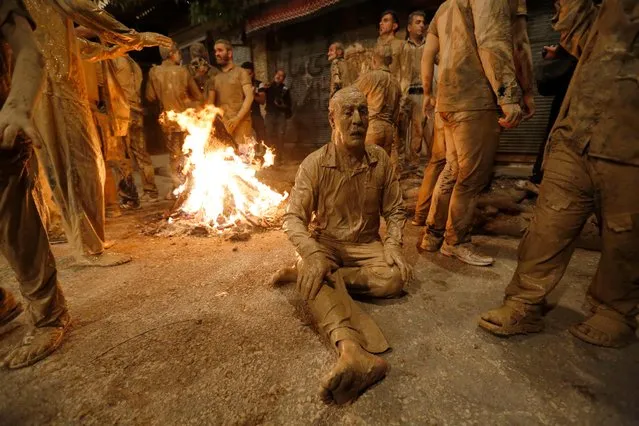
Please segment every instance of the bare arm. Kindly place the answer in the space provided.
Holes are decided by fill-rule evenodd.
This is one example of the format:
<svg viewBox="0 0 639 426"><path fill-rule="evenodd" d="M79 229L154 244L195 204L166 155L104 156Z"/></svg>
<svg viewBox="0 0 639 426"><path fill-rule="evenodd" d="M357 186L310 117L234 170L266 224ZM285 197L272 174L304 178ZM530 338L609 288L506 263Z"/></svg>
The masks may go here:
<svg viewBox="0 0 639 426"><path fill-rule="evenodd" d="M173 43L170 38L154 33L139 33L125 26L108 13L100 8L90 0L53 0L63 13L75 22L94 31L104 40L108 42L138 50L146 47L159 46L171 48Z"/></svg>
<svg viewBox="0 0 639 426"><path fill-rule="evenodd" d="M433 85L435 61L439 52L439 38L433 34L429 33L426 38L426 41L422 57L421 68L421 75L424 92L424 109L426 110L433 107Z"/></svg>
<svg viewBox="0 0 639 426"><path fill-rule="evenodd" d="M148 81L147 82L146 86L145 95L146 99L150 102L154 102L158 99L157 94L155 90L154 83L154 70L152 69L149 73Z"/></svg>
<svg viewBox="0 0 639 426"><path fill-rule="evenodd" d="M21 130L34 144L39 145L40 137L32 122L32 112L41 91L45 76L43 58L36 44L32 30L27 19L14 13L6 20L0 29L2 36L7 42L15 55L16 61L9 95L0 113L0 135L2 139L0 146L5 149L10 149L14 147L16 137Z"/></svg>
<svg viewBox="0 0 639 426"><path fill-rule="evenodd" d="M251 84L246 84L242 86L242 89L245 97L241 108L237 116L238 121L243 120L250 111L254 98L253 88Z"/></svg>
<svg viewBox="0 0 639 426"><path fill-rule="evenodd" d="M517 17L513 25L513 48L515 68L517 78L523 93L524 103L527 110L524 120L531 118L535 114L534 93L534 84L533 61L531 48L527 30L527 17L522 15Z"/></svg>
<svg viewBox="0 0 639 426"><path fill-rule="evenodd" d="M264 105L266 102L266 92L262 91L258 91L258 92L254 94L254 101L260 105Z"/></svg>

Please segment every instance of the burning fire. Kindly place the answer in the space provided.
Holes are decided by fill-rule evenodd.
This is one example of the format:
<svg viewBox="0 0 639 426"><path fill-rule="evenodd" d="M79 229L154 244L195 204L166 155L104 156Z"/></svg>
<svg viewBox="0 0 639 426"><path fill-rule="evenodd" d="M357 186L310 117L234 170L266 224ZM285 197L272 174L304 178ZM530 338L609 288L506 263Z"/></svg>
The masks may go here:
<svg viewBox="0 0 639 426"><path fill-rule="evenodd" d="M255 155L256 141L252 138L239 147L239 152L222 144L212 135L216 116L222 114L221 110L213 106L208 106L200 110L190 109L182 113L167 112L165 118L178 124L186 134L183 150L185 162L182 172L186 180L174 193L181 202L178 209L198 224L222 230L244 222L254 224L261 219L272 214L283 201L287 198L288 194L279 194L257 179L256 174L260 167L269 167L273 165L275 157L271 149L266 149L263 166L257 165Z"/></svg>

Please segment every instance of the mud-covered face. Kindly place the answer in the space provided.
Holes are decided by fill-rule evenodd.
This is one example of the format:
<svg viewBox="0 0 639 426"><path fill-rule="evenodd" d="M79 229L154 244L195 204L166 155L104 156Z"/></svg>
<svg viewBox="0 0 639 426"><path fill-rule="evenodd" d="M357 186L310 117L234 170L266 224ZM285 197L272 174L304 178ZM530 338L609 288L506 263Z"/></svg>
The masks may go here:
<svg viewBox="0 0 639 426"><path fill-rule="evenodd" d="M368 127L368 109L366 99L362 93L356 93L345 97L338 102L332 113L331 121L335 131L335 142L337 146L350 150L358 150L364 147L366 135Z"/></svg>
<svg viewBox="0 0 639 426"><path fill-rule="evenodd" d="M328 61L332 61L338 58L338 49L336 45L334 44L329 47L329 48L327 56L328 56Z"/></svg>
<svg viewBox="0 0 639 426"><path fill-rule="evenodd" d="M215 55L217 64L221 66L225 66L231 61L232 57L232 52L226 45L222 44L215 44Z"/></svg>
<svg viewBox="0 0 639 426"><path fill-rule="evenodd" d="M420 16L414 16L411 23L409 24L407 29L410 35L416 38L420 38L424 37L426 27L424 17Z"/></svg>
<svg viewBox="0 0 639 426"><path fill-rule="evenodd" d="M382 18L379 24L379 35L386 35L393 34L397 30L398 26L394 21L392 14L385 14Z"/></svg>
<svg viewBox="0 0 639 426"><path fill-rule="evenodd" d="M274 81L279 84L283 84L285 80L286 76L285 72L281 70L277 72L274 77Z"/></svg>

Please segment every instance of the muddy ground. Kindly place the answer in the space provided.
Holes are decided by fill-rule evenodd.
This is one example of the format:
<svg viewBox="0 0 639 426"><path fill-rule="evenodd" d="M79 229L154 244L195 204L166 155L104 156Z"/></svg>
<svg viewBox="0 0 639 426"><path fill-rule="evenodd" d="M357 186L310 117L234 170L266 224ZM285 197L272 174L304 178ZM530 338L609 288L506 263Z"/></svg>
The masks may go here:
<svg viewBox="0 0 639 426"><path fill-rule="evenodd" d="M145 222L167 204L151 206L109 222L108 237L118 242L111 250L132 254L133 263L113 269L74 268L67 245L54 246L62 281L74 322L66 343L55 355L31 368L14 372L0 371L0 425L45 424L370 424L531 424L630 425L639 423L639 344L620 350L598 349L574 339L566 329L583 317L581 309L584 292L595 271L599 253L579 250L552 301L558 305L548 316L545 334L501 340L476 329L477 314L498 304L516 265L517 240L484 236L476 238L486 252L498 258L495 267L485 269L463 266L438 254L419 255L415 249L421 229L407 225L407 254L415 266L415 278L402 299L362 305L378 322L394 349L384 356L393 366L387 378L349 407L326 407L317 398L318 380L330 367L335 355L314 332L291 288L271 289L263 282L271 273L293 261L295 252L280 230L257 234L248 241L236 243L197 237L161 238L145 236L140 233ZM0 330L0 357L5 355L27 329L24 316ZM7 264L0 263L0 281L14 292L18 289ZM288 168L278 187L289 186L295 169Z"/></svg>

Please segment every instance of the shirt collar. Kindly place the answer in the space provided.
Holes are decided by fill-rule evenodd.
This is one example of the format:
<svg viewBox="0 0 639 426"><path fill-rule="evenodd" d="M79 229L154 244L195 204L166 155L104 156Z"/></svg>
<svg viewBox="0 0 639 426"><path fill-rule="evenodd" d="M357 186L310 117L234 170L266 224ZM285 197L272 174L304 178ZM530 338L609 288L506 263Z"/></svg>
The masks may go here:
<svg viewBox="0 0 639 426"><path fill-rule="evenodd" d="M425 36L422 40L420 44L416 43L409 37L407 40L407 43L413 46L418 47L424 46L425 42Z"/></svg>
<svg viewBox="0 0 639 426"><path fill-rule="evenodd" d="M324 167L338 169L337 160L337 156L335 144L331 142L327 144L324 157L321 165ZM378 158L374 155L372 155L367 145L366 147L365 154L363 163L358 170L367 169L374 165L378 162Z"/></svg>

